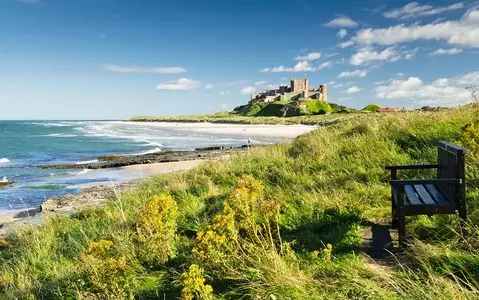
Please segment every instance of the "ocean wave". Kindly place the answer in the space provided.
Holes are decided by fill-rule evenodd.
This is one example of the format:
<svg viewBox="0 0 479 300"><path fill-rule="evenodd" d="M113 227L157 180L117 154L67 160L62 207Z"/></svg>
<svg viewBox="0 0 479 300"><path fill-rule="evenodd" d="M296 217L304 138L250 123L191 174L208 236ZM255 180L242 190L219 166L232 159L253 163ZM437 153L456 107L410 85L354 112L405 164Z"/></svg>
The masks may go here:
<svg viewBox="0 0 479 300"><path fill-rule="evenodd" d="M43 136L56 137L76 137L78 136L74 134L58 133L55 133L46 135Z"/></svg>
<svg viewBox="0 0 479 300"><path fill-rule="evenodd" d="M35 122L30 124L35 125L37 125L47 127L71 127L76 126L76 124L72 122Z"/></svg>
<svg viewBox="0 0 479 300"><path fill-rule="evenodd" d="M0 158L0 164L8 163L11 161L9 159L5 158Z"/></svg>
<svg viewBox="0 0 479 300"><path fill-rule="evenodd" d="M155 153L163 151L161 149L157 147L157 148L149 150L142 152L134 153L130 155L143 155Z"/></svg>
<svg viewBox="0 0 479 300"><path fill-rule="evenodd" d="M82 161L74 163L78 165L85 164L87 164L96 163L100 161L97 159L93 159L95 160Z"/></svg>
<svg viewBox="0 0 479 300"><path fill-rule="evenodd" d="M80 171L76 171L68 172L69 175L76 176L83 175L88 173L92 171L93 170L88 169L84 169Z"/></svg>

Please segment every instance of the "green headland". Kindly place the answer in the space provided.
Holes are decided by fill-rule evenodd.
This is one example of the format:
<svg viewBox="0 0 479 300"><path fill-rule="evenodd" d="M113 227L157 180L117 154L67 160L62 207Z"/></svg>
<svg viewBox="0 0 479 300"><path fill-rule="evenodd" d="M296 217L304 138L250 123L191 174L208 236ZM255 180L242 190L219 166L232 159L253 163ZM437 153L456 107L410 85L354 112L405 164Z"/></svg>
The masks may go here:
<svg viewBox="0 0 479 300"><path fill-rule="evenodd" d="M479 299L479 291L479 106L474 104L434 112L408 112L389 114L359 113L336 124L303 135L291 142L251 150L220 163L213 160L190 171L146 178L135 190L120 194L105 206L83 209L69 216L52 216L41 226L21 227L0 239L0 299L175 299L372 299ZM461 231L457 216L408 217L409 246L402 252L397 249L395 233L389 227L391 209L390 191L385 165L435 162L437 140L449 140L470 149L467 159L467 198L469 221L466 231ZM302 116L302 121L330 120L335 114ZM406 176L429 176L433 174L410 173Z"/></svg>

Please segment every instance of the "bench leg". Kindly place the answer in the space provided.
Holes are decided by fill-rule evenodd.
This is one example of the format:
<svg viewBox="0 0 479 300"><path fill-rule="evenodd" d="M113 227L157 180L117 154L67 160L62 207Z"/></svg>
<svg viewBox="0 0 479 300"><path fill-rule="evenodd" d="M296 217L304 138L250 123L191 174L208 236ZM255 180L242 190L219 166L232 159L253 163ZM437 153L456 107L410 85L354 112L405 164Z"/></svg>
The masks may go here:
<svg viewBox="0 0 479 300"><path fill-rule="evenodd" d="M405 242L406 232L406 227L404 214L398 218L398 234L399 244L400 248L404 248L406 244Z"/></svg>
<svg viewBox="0 0 479 300"><path fill-rule="evenodd" d="M394 198L392 197L392 216L391 228L393 229L397 229L398 227L398 222L397 207Z"/></svg>

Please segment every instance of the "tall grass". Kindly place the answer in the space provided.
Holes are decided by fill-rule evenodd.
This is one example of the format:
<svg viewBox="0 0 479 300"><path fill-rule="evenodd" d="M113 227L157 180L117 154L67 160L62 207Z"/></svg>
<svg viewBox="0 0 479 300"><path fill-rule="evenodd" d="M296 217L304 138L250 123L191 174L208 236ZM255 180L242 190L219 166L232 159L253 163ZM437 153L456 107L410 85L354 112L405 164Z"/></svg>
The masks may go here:
<svg viewBox="0 0 479 300"><path fill-rule="evenodd" d="M0 241L0 299L128 299L180 298L192 299L478 299L479 233L479 188L479 153L471 153L467 158L469 226L467 232L461 232L456 216L413 217L408 219L408 232L416 239L406 252L398 253L386 262L376 262L362 252L361 232L372 223L388 223L390 216L390 193L383 165L432 162L436 159L435 145L438 140L464 142L464 126L477 119L479 110L476 105L432 113L370 114L306 134L289 143L256 149L225 161L212 161L190 171L146 178L133 192L120 195L105 206L83 210L68 217L51 216L42 227L21 227Z"/></svg>

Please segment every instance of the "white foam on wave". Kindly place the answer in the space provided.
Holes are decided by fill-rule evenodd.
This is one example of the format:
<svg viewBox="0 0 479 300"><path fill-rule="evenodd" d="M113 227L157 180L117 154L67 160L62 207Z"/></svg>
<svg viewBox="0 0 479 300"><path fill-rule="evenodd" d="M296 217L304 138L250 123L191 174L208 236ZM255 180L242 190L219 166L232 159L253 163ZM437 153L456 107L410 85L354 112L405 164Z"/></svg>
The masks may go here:
<svg viewBox="0 0 479 300"><path fill-rule="evenodd" d="M93 170L88 169L84 169L80 171L78 171L68 172L69 175L76 176L83 175L88 173L92 171Z"/></svg>
<svg viewBox="0 0 479 300"><path fill-rule="evenodd" d="M158 147L157 148L149 150L142 152L130 154L133 155L143 155L155 153L163 151Z"/></svg>
<svg viewBox="0 0 479 300"><path fill-rule="evenodd" d="M34 125L38 125L46 127L68 127L77 126L72 122L35 122L30 124Z"/></svg>
<svg viewBox="0 0 479 300"><path fill-rule="evenodd" d="M46 135L43 136L56 137L77 137L77 135L73 134L58 133L55 133Z"/></svg>
<svg viewBox="0 0 479 300"><path fill-rule="evenodd" d="M100 160L96 159L95 160L81 161L76 163L74 163L78 165L85 164L96 163Z"/></svg>
<svg viewBox="0 0 479 300"><path fill-rule="evenodd" d="M8 163L11 161L9 159L5 158L0 158L0 164Z"/></svg>

